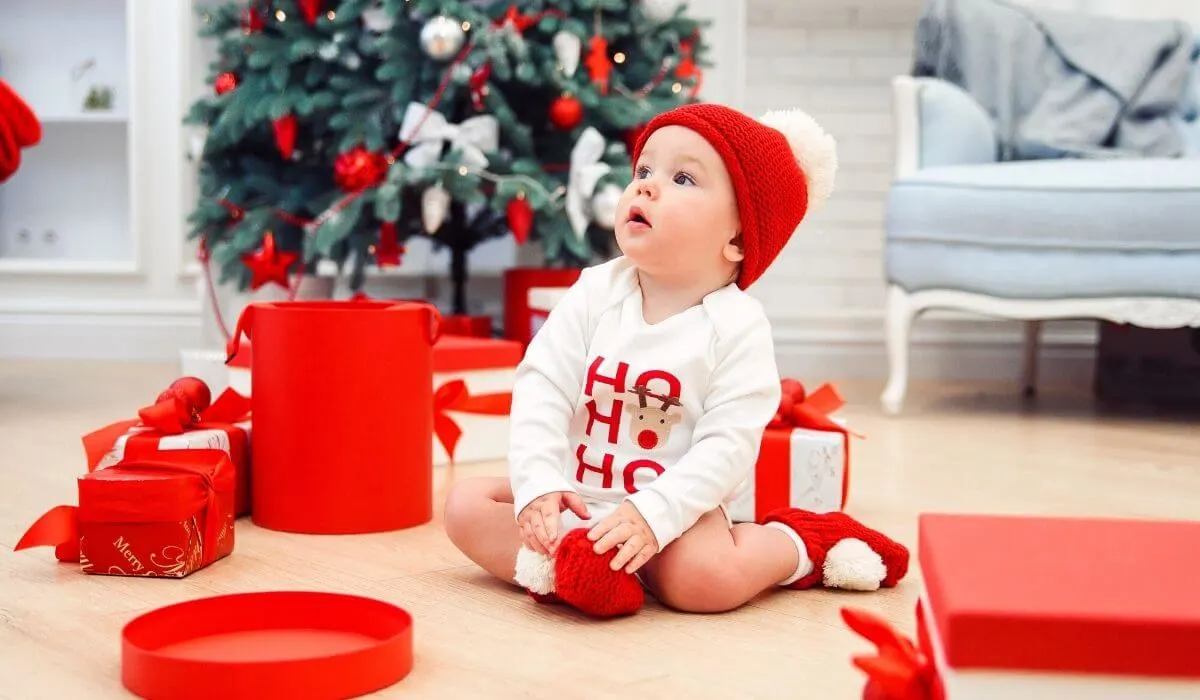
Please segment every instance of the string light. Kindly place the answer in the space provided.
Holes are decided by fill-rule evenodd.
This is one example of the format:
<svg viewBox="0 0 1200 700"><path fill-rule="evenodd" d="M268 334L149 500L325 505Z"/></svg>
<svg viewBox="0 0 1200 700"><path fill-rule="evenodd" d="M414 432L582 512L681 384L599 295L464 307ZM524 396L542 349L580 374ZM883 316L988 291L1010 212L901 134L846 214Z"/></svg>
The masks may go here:
<svg viewBox="0 0 1200 700"><path fill-rule="evenodd" d="M276 16L277 21L282 22L286 21L287 15L285 11L281 9L277 9L275 13L275 18Z"/></svg>
<svg viewBox="0 0 1200 700"><path fill-rule="evenodd" d="M618 52L614 55L613 59L616 64L623 64L626 60L626 54L623 52Z"/></svg>
<svg viewBox="0 0 1200 700"><path fill-rule="evenodd" d="M336 13L334 10L330 10L326 13L326 16L330 21L334 21L336 18Z"/></svg>
<svg viewBox="0 0 1200 700"><path fill-rule="evenodd" d="M471 27L470 21L466 21L466 20L462 22L462 28L464 32L466 31L470 31Z"/></svg>

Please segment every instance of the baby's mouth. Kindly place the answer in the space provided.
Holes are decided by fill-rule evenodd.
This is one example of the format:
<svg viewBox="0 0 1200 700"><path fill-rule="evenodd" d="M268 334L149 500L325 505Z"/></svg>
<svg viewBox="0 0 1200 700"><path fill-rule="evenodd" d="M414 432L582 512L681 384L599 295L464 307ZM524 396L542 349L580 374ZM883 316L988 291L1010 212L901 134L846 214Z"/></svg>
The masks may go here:
<svg viewBox="0 0 1200 700"><path fill-rule="evenodd" d="M630 210L627 220L629 223L642 226L649 228L651 225L648 219L642 210L637 207L635 207Z"/></svg>

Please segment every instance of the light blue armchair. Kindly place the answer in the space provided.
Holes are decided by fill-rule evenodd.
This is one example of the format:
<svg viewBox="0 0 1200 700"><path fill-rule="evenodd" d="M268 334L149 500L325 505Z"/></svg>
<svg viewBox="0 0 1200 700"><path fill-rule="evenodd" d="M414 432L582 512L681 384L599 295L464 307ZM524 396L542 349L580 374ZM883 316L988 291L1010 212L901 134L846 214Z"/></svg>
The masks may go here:
<svg viewBox="0 0 1200 700"><path fill-rule="evenodd" d="M931 308L951 309L1025 321L1024 388L1031 394L1036 382L1038 344L1043 319L1095 319L1155 328L1200 326L1200 66L1193 69L1193 88L1178 123L1188 145L1187 157L1178 159L1086 160L1076 159L996 162L997 138L989 116L965 91L938 79L899 76L892 81L897 136L895 174L886 214L885 272L889 288L886 314L889 379L881 399L886 413L900 413L907 388L909 332L917 316Z"/></svg>

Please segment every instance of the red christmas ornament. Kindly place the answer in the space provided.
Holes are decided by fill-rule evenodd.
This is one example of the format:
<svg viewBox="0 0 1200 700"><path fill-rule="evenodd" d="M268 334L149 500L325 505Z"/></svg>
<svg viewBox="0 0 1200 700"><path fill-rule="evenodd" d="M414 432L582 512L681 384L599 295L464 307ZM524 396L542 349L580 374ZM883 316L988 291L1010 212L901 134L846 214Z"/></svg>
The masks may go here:
<svg viewBox="0 0 1200 700"><path fill-rule="evenodd" d="M523 34L524 31L534 25L539 21L537 16L533 15L524 15L519 12L515 5L510 5L505 14L495 20L492 24L496 27L502 27L509 23L518 34Z"/></svg>
<svg viewBox="0 0 1200 700"><path fill-rule="evenodd" d="M237 76L231 72L223 72L217 76L214 82L214 88L217 95L222 95L235 89L238 84Z"/></svg>
<svg viewBox="0 0 1200 700"><path fill-rule="evenodd" d="M241 255L242 262L251 270L252 276L250 286L253 291L268 283L275 283L288 289L288 269L299 257L298 253L286 251L282 252L277 250L275 240L272 231L265 235L261 250Z"/></svg>
<svg viewBox="0 0 1200 700"><path fill-rule="evenodd" d="M302 14L307 24L311 26L315 24L322 8L322 0L298 0L298 4Z"/></svg>
<svg viewBox="0 0 1200 700"><path fill-rule="evenodd" d="M377 266L381 268L400 265L402 261L402 256L406 251L405 247L399 244L395 222L383 221L381 225L379 242L372 247Z"/></svg>
<svg viewBox="0 0 1200 700"><path fill-rule="evenodd" d="M550 119L559 129L569 130L579 125L583 118L583 106L573 95L565 94L554 100L550 107L549 114Z"/></svg>
<svg viewBox="0 0 1200 700"><path fill-rule="evenodd" d="M524 244L528 238L534 214L523 193L519 193L517 197L510 200L507 206L507 221L518 244Z"/></svg>
<svg viewBox="0 0 1200 700"><path fill-rule="evenodd" d="M694 39L687 39L680 42L681 50L683 57L676 68L675 75L680 78L685 80L694 79L695 83L689 95L694 98L698 96L703 80L703 73L696 65L694 61Z"/></svg>
<svg viewBox="0 0 1200 700"><path fill-rule="evenodd" d="M379 153L373 153L360 146L338 155L334 165L334 178L337 185L346 192L357 192L377 184L383 180L389 166L387 157Z"/></svg>
<svg viewBox="0 0 1200 700"><path fill-rule="evenodd" d="M492 68L491 63L487 62L474 71L469 81L469 87L473 106L478 112L484 109L484 100L489 91L487 84L491 74Z"/></svg>
<svg viewBox="0 0 1200 700"><path fill-rule="evenodd" d="M242 22L243 32L247 35L260 32L265 28L265 20L258 8L251 7L243 9L242 14Z"/></svg>
<svg viewBox="0 0 1200 700"><path fill-rule="evenodd" d="M288 114L272 122L276 144L281 156L286 160L290 160L293 156L297 130L297 121L294 115Z"/></svg>
<svg viewBox="0 0 1200 700"><path fill-rule="evenodd" d="M602 37L597 35L592 37L589 44L590 50L585 62L593 83L598 87L600 94L607 95L609 91L609 80L614 66L608 56L608 41Z"/></svg>

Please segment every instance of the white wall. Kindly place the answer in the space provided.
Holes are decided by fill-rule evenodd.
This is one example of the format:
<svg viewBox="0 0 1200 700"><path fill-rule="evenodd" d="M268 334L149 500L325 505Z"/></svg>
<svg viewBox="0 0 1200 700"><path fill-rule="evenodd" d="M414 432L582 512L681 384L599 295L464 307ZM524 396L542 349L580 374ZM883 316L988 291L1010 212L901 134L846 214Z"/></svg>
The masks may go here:
<svg viewBox="0 0 1200 700"><path fill-rule="evenodd" d="M908 71L915 23L923 5L922 0L746 0L748 11L746 108L752 115L776 107L797 106L807 110L839 140L840 166L837 188L826 209L807 220L774 266L752 290L764 301L774 321L782 370L812 382L845 377L885 377L886 370L883 340L884 279L882 257L883 219L893 160L890 77ZM926 315L915 325L912 377L953 377L1016 378L1019 366L1020 325L943 313ZM1048 324L1042 376L1049 380L1085 381L1090 375L1094 324Z"/></svg>

